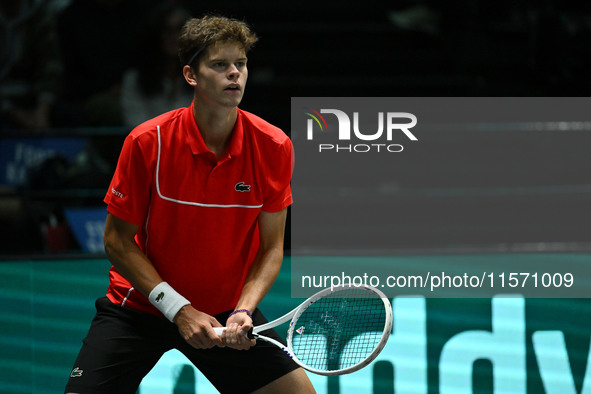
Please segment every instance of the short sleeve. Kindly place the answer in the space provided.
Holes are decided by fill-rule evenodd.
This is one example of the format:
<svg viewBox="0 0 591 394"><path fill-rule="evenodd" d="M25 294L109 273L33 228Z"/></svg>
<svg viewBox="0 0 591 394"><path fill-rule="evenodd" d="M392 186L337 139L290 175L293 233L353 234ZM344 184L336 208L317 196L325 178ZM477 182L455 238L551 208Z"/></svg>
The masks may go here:
<svg viewBox="0 0 591 394"><path fill-rule="evenodd" d="M149 207L152 176L149 162L143 150L138 137L131 134L125 139L116 169L105 198L104 202L108 205L107 210L112 214L123 220L139 226L143 224L146 218Z"/></svg>
<svg viewBox="0 0 591 394"><path fill-rule="evenodd" d="M286 137L281 144L278 145L272 159L267 168L267 177L266 191L263 203L263 210L267 212L278 212L291 205L293 201L290 184L293 170L294 160L292 143L290 139Z"/></svg>

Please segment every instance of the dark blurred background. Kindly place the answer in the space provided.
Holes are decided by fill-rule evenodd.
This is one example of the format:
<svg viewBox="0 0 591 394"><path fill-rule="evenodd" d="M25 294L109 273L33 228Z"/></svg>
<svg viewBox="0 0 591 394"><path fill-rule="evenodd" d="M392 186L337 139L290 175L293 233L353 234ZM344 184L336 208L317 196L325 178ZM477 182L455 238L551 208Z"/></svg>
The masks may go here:
<svg viewBox="0 0 591 394"><path fill-rule="evenodd" d="M190 92L183 83L173 41L184 19L214 13L246 20L261 39L249 55L249 81L242 107L290 132L290 98L318 96L453 97L504 96L588 96L590 84L591 3L577 1L527 0L472 1L468 0L432 1L320 1L310 2L226 1L222 2L135 0L0 0L0 91L1 97L0 146L0 256L102 253L103 199L124 138L135 125L155 115L190 103ZM548 129L544 134L505 133L487 137L496 147L510 140L534 139L548 148L564 150L569 165L579 169L588 162L581 147L589 142L589 130L578 131L570 141ZM589 201L591 180L584 175L572 181L579 202ZM430 142L456 147L452 136ZM553 242L542 237L539 242Z"/></svg>

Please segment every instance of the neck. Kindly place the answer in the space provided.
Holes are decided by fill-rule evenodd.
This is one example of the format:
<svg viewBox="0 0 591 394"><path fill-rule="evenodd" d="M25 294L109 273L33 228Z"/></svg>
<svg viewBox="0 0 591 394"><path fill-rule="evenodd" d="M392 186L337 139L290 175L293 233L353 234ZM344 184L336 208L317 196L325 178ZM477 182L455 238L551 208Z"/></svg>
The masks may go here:
<svg viewBox="0 0 591 394"><path fill-rule="evenodd" d="M193 109L193 113L195 117L198 128L207 147L208 147L219 159L225 151L229 143L231 136L237 117L237 107L213 110L209 109L195 103Z"/></svg>

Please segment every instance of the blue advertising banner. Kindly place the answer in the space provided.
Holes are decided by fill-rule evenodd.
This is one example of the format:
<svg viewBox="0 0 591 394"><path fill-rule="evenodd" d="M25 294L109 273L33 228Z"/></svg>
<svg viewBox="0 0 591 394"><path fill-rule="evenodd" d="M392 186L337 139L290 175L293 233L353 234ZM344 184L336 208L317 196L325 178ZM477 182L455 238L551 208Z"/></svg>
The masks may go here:
<svg viewBox="0 0 591 394"><path fill-rule="evenodd" d="M104 253L104 229L107 212L106 207L99 207L97 208L70 208L64 209L64 213L70 227L78 243L85 252L96 253Z"/></svg>
<svg viewBox="0 0 591 394"><path fill-rule="evenodd" d="M0 139L0 184L6 185L17 186L23 185L27 180L27 171L34 166L38 165L49 158L59 155L67 160L71 160L74 156L84 148L87 143L87 138L78 137L64 138L6 138Z"/></svg>

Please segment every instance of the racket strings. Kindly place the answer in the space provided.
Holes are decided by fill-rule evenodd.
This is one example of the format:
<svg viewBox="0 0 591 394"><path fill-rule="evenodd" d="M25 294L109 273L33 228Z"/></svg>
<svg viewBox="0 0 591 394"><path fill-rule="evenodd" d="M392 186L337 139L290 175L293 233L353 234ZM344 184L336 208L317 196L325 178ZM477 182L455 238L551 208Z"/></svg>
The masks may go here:
<svg viewBox="0 0 591 394"><path fill-rule="evenodd" d="M295 323L296 328L292 343L294 354L305 364L312 368L323 371L331 371L348 368L359 364L371 355L381 341L386 324L386 314L383 301L377 294L363 290L351 288L343 290L320 299L308 306L301 314ZM373 295L368 298L368 293Z"/></svg>

